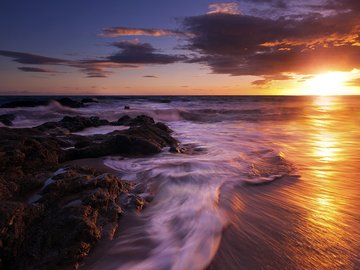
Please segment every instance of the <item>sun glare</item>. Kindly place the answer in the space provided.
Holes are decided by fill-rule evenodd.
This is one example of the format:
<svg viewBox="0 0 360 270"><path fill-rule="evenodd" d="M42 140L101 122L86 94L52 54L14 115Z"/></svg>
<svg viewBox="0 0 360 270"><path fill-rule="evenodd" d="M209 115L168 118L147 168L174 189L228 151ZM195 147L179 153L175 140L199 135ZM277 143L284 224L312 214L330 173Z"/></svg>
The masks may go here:
<svg viewBox="0 0 360 270"><path fill-rule="evenodd" d="M305 82L305 90L306 94L311 95L339 95L343 94L346 90L346 83L349 79L349 74L345 72L328 72L328 73L316 75L310 79Z"/></svg>

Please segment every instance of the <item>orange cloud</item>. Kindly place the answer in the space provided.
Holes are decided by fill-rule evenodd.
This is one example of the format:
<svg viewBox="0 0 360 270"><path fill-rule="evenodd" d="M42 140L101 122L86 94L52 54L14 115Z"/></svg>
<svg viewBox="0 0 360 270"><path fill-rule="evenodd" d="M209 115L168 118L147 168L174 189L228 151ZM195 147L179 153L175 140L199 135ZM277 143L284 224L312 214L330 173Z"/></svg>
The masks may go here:
<svg viewBox="0 0 360 270"><path fill-rule="evenodd" d="M118 27L109 27L111 28L107 28L103 29L103 33L99 34L101 36L111 37L128 36L155 36L153 37L167 36L186 35L186 34L180 31L164 29L146 28L138 28Z"/></svg>
<svg viewBox="0 0 360 270"><path fill-rule="evenodd" d="M210 11L206 14L240 14L239 7L240 6L236 3L216 3L214 4L209 5L209 6Z"/></svg>
<svg viewBox="0 0 360 270"><path fill-rule="evenodd" d="M265 47L275 47L279 50L291 50L291 47L299 46L303 46L308 49L313 49L317 47L321 47L326 48L330 47L351 46L360 46L360 27L356 27L349 33L345 34L341 34L335 33L325 36L321 36L313 37L298 39L283 39L278 41L266 42L259 45Z"/></svg>

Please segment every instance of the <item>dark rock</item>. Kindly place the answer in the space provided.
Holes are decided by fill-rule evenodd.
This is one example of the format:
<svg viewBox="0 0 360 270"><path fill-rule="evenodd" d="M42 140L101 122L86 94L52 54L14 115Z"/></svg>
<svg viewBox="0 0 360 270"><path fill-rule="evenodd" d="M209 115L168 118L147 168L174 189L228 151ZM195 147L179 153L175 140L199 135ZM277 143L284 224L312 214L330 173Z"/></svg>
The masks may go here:
<svg viewBox="0 0 360 270"><path fill-rule="evenodd" d="M43 213L44 209L41 205L29 205L21 202L1 201L0 206L0 269L17 269L14 266L14 261L21 253L21 249L24 241L27 235L27 232L31 223L39 217Z"/></svg>
<svg viewBox="0 0 360 270"><path fill-rule="evenodd" d="M42 193L42 197L35 205L27 205L20 203L7 203L2 209L0 206L0 217L4 222L0 224L0 232L4 234L5 243L2 254L7 255L3 258L5 266L20 269L28 268L35 269L51 269L57 266L76 265L88 254L93 246L102 238L110 237L124 213L131 211L139 211L146 205L146 201L137 195L132 193L133 185L110 174L102 174L93 170L84 168L70 168L65 172L54 177L54 183L50 184Z"/></svg>
<svg viewBox="0 0 360 270"><path fill-rule="evenodd" d="M46 171L54 168L58 165L59 157L62 151L58 141L54 138L41 136L41 132L31 129L17 129L1 128L0 133L0 199L4 200L14 197L19 197L24 196L32 190L38 187L44 179L39 180L39 178L34 176Z"/></svg>
<svg viewBox="0 0 360 270"><path fill-rule="evenodd" d="M84 148L76 144L77 148L66 151L64 156L65 160L71 160L85 158L92 158L110 155L141 156L159 153L163 147L170 146L175 146L178 144L177 140L171 137L170 133L153 125L144 124L140 126L134 126L126 130L116 131L109 134L92 136L93 140L92 144L84 144Z"/></svg>
<svg viewBox="0 0 360 270"><path fill-rule="evenodd" d="M65 129L71 132L77 132L89 127L96 127L109 124L109 121L102 119L98 117L88 117L74 116L76 117L65 116L63 119L57 122L48 122L41 125L37 127L36 128L42 131L47 131L56 129L61 128L61 129Z"/></svg>
<svg viewBox="0 0 360 270"><path fill-rule="evenodd" d="M16 118L15 114L2 114L4 115L0 115L0 122L7 126L11 126L12 125L12 121L15 120L15 116Z"/></svg>
<svg viewBox="0 0 360 270"><path fill-rule="evenodd" d="M137 116L133 119L131 120L130 125L139 125L148 124L152 125L150 124L155 124L155 123L154 119L148 116L144 115L141 115Z"/></svg>
<svg viewBox="0 0 360 270"><path fill-rule="evenodd" d="M148 125L154 125L155 123L154 119L148 116L144 115L140 115L133 118L129 117L131 116L125 115L121 117L120 117L117 122L113 123L113 124L117 125L134 126L139 126L147 124ZM159 122L158 128L170 131L170 129L164 124Z"/></svg>
<svg viewBox="0 0 360 270"><path fill-rule="evenodd" d="M129 110L130 108L130 106L126 105L124 107L125 110Z"/></svg>
<svg viewBox="0 0 360 270"><path fill-rule="evenodd" d="M30 107L45 106L49 104L49 100L16 100L18 101L14 101L2 104L0 107L1 108L8 108L25 107Z"/></svg>
<svg viewBox="0 0 360 270"><path fill-rule="evenodd" d="M190 155L194 155L203 154L207 152L207 150L194 144L184 144L182 145L175 145L171 147L170 147L169 151L173 153L178 153Z"/></svg>
<svg viewBox="0 0 360 270"><path fill-rule="evenodd" d="M162 130L166 132L171 133L173 132L167 125L161 122L157 122L156 124L156 128L157 127Z"/></svg>
<svg viewBox="0 0 360 270"><path fill-rule="evenodd" d="M165 124L159 123L155 124L153 118L142 116L132 119L128 116L127 120L137 123L126 130L116 131L105 135L83 136L68 134L64 131L78 131L88 127L108 124L108 120L102 120L97 117L78 117L64 117L60 122L49 122L35 128L20 129L0 128L0 268L9 269L52 269L61 265L72 266L77 265L100 239L111 237L122 215L128 211L139 211L146 206L147 201L138 195L145 191L110 174L103 174L91 169L81 168L72 168L56 175L51 174L59 167L61 162L79 158L101 157L107 155L116 155L135 156L159 153L164 146L175 147L179 144L170 134L170 130ZM26 203L36 193L39 197L34 204ZM51 176L51 183L44 187L44 183ZM76 147L67 151L61 147ZM147 198L152 198L150 194Z"/></svg>
<svg viewBox="0 0 360 270"><path fill-rule="evenodd" d="M84 104L81 102L76 101L67 97L58 99L55 100L61 104L61 105L73 108L79 108L84 107Z"/></svg>
<svg viewBox="0 0 360 270"><path fill-rule="evenodd" d="M116 123L120 125L130 125L131 119L131 117L127 115L123 115L125 116L120 117Z"/></svg>
<svg viewBox="0 0 360 270"><path fill-rule="evenodd" d="M80 101L83 103L98 103L100 102L96 99L92 98L84 98Z"/></svg>

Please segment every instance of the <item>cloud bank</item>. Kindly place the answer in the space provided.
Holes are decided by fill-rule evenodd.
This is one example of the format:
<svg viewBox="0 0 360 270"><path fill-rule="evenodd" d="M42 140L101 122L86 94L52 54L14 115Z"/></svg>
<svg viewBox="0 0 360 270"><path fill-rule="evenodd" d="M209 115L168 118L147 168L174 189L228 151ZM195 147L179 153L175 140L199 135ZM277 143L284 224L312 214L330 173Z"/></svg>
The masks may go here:
<svg viewBox="0 0 360 270"><path fill-rule="evenodd" d="M250 15L221 12L214 12L204 15L188 17L183 20L184 29L194 34L188 41L187 49L198 53L198 57L189 61L205 64L210 67L213 73L234 75L248 75L263 76L264 80L268 81L265 76L271 76L291 73L304 75L318 73L330 70L337 71L349 71L360 66L360 18L359 14L360 8L360 1L351 0L339 1L341 0L311 2L318 12L314 13L307 10L308 6L294 8L287 1L258 0L253 2L276 9L283 14L293 14L288 16L264 16L261 12L257 15Z"/></svg>

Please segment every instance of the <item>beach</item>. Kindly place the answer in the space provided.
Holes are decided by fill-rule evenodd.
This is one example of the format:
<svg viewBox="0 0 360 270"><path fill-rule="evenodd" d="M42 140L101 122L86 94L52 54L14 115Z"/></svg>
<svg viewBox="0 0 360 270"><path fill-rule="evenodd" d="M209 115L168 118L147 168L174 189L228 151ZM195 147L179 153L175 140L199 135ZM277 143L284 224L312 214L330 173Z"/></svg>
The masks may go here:
<svg viewBox="0 0 360 270"><path fill-rule="evenodd" d="M18 185L30 185L21 196L3 196L1 205L21 205L27 214L21 217L14 215L16 222L2 224L7 236L14 232L19 233L2 245L3 254L22 254L25 258L21 265L2 257L9 269L39 269L75 267L82 269L356 269L360 267L360 222L359 218L360 196L360 139L360 98L351 96L306 96L298 97L276 96L161 96L139 97L96 96L84 101L82 97L69 97L73 102L57 97L0 97L0 115L10 115L0 129L8 141L11 136L28 137L43 142L47 149L40 157L27 153L34 169L26 169L26 162L21 163L23 175L34 178L29 183L22 181ZM71 249L62 257L50 255L46 248L60 250L66 243L31 243L32 222L38 226L39 237L46 237L45 226L61 226L67 219L52 219L50 214L86 209L92 212L85 224L92 224L91 237L87 236L76 241L82 248ZM10 172L15 166L3 164L2 179L19 177ZM10 209L2 207L2 216L11 220ZM73 183L80 173L84 180L75 188ZM27 107L18 100L38 100ZM109 204L121 208L115 216ZM91 196L100 190L110 196ZM28 211L38 218L28 221ZM24 241L22 245L13 245L14 241ZM87 181L94 181L90 189ZM3 149L3 158L9 150ZM61 203L54 201L55 194ZM21 228L20 234L15 228ZM86 249L81 243L87 243Z"/></svg>

